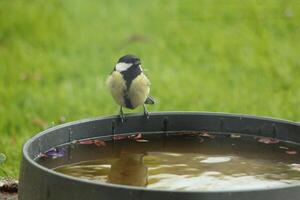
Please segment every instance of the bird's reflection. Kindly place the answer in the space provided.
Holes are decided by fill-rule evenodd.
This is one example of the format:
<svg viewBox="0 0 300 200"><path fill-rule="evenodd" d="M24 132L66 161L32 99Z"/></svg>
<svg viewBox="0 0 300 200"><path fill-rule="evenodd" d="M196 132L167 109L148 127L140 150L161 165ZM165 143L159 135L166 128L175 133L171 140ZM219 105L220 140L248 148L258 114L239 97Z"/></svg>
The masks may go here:
<svg viewBox="0 0 300 200"><path fill-rule="evenodd" d="M110 172L108 178L108 182L118 184L136 186L146 186L148 181L148 169L145 165L143 161L143 158L145 154L137 153L129 153L125 152L127 153L121 153L120 158L114 162L111 166Z"/></svg>

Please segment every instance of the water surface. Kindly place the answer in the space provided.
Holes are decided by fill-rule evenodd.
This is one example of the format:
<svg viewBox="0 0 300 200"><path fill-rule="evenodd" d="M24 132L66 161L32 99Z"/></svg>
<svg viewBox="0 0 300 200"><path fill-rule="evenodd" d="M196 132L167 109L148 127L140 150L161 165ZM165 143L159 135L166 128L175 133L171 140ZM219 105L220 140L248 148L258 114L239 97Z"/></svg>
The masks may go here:
<svg viewBox="0 0 300 200"><path fill-rule="evenodd" d="M300 160L298 153L300 150L299 146L266 138L256 138L248 136L241 136L237 134L225 134L200 133L181 133L171 134L167 136L163 134L149 135L135 135L129 138L121 137L112 142L103 142L99 139L97 143L89 141L80 143L78 142L60 147L65 154L53 158L50 156L38 159L38 162L56 171L67 175L99 182L108 182L118 184L137 186L158 189L214 191L256 189L269 188L300 183Z"/></svg>

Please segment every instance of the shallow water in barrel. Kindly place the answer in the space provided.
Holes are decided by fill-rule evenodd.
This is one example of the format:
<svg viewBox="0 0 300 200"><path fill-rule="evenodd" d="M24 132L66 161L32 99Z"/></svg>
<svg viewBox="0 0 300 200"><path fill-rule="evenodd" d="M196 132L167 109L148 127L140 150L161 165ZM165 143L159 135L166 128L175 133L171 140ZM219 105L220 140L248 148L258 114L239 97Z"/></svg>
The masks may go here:
<svg viewBox="0 0 300 200"><path fill-rule="evenodd" d="M256 138L248 136L242 136L235 134L189 133L179 133L171 135L151 134L143 135L139 134L127 137L120 137L113 141L105 141L101 139L81 141L59 147L57 152L64 152L57 155L53 154L40 157L37 161L41 164L56 171L67 175L99 182L108 182L118 184L138 186L157 189L180 190L216 191L233 190L256 189L269 188L300 183L300 158L298 154L300 150L298 145L283 142L268 138Z"/></svg>

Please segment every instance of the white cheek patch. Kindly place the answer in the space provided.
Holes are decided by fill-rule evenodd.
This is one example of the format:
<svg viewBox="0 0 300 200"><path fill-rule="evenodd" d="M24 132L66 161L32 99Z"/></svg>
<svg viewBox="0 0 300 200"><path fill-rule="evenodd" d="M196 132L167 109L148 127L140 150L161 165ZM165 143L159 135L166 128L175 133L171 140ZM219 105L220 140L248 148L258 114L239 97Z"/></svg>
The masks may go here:
<svg viewBox="0 0 300 200"><path fill-rule="evenodd" d="M140 70L143 71L142 67L141 66L140 64L139 66Z"/></svg>
<svg viewBox="0 0 300 200"><path fill-rule="evenodd" d="M132 63L117 63L115 68L116 70L116 71L120 72L125 71L133 65Z"/></svg>

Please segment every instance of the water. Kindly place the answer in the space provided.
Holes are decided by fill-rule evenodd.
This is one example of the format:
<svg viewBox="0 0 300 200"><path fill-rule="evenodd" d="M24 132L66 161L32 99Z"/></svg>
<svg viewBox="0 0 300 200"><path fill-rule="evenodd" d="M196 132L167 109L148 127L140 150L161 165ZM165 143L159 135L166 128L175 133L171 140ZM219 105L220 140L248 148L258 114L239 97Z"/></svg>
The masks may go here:
<svg viewBox="0 0 300 200"><path fill-rule="evenodd" d="M137 186L157 189L180 190L217 191L253 189L258 189L269 188L300 183L300 159L298 152L300 153L300 149L298 145L261 138L263 139L247 136L200 133L179 133L167 136L159 134L153 135L137 135L129 139L119 138L113 142L105 142L105 145L100 139L97 143L90 141L66 145L58 148L64 152L64 155L52 156L44 157L37 160L39 163L56 171L67 175L99 182L108 182L118 184Z"/></svg>

